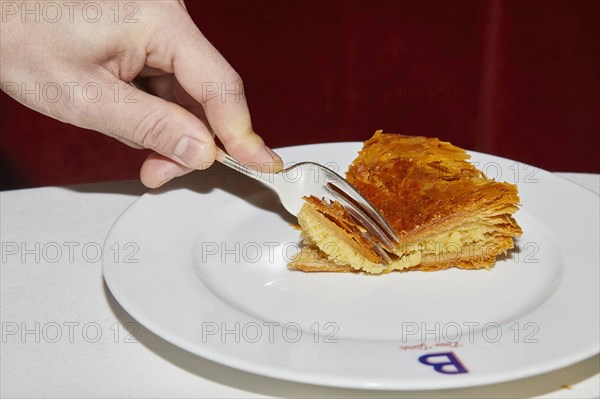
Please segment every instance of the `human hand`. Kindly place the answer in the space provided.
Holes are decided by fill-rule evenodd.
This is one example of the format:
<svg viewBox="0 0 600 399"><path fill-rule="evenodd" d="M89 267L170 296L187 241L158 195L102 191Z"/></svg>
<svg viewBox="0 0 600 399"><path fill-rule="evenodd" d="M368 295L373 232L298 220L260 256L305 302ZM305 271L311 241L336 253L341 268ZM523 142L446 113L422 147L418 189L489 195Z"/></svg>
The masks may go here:
<svg viewBox="0 0 600 399"><path fill-rule="evenodd" d="M214 133L221 140L229 154L241 162L269 173L281 170L282 161L253 130L240 76L205 38L188 15L183 1L88 2L1 2L0 77L3 90L18 101L39 112L62 121L104 133L136 148L147 148L155 151L145 160L140 172L141 181L149 187L157 187L177 176L210 166L215 160Z"/></svg>

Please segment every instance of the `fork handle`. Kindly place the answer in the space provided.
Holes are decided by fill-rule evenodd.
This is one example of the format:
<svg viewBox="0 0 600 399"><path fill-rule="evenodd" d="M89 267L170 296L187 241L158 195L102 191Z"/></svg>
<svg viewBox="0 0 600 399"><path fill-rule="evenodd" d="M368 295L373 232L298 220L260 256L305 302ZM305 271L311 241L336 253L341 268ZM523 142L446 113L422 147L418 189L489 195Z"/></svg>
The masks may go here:
<svg viewBox="0 0 600 399"><path fill-rule="evenodd" d="M245 175L259 181L271 188L273 183L271 179L265 179L264 177L265 173L249 168L243 165L238 162L224 151L221 148L217 147L216 152L216 161Z"/></svg>
<svg viewBox="0 0 600 399"><path fill-rule="evenodd" d="M222 164L227 166L239 172L251 177L256 178L257 172L250 169L242 165L236 161L224 151L218 147L216 149L216 160Z"/></svg>

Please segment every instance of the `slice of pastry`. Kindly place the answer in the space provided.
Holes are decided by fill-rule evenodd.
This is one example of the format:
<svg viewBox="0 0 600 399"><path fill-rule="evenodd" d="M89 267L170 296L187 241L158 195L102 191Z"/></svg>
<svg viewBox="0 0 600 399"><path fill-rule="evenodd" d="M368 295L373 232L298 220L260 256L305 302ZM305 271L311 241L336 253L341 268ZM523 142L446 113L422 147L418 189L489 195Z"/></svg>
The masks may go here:
<svg viewBox="0 0 600 399"><path fill-rule="evenodd" d="M521 229L512 216L518 209L519 199L516 185L488 179L468 161L469 155L462 149L434 138L386 134L379 131L366 142L347 172L346 178L382 213L399 237L400 243L388 251L392 262L385 261L364 237L361 228L338 202L330 203L316 197L308 197L298 216L303 242L303 249L289 264L289 268L309 272L325 271L336 272L358 271L377 274L398 270L415 270L432 271L455 267L469 269L492 268L497 257L513 247L513 237L522 235Z"/></svg>

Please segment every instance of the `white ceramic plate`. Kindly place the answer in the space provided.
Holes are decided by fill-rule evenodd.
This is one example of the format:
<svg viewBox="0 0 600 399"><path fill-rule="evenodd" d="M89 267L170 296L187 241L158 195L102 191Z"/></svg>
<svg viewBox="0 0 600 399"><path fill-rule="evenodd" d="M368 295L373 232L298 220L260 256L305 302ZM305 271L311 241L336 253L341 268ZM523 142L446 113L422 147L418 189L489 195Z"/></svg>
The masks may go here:
<svg viewBox="0 0 600 399"><path fill-rule="evenodd" d="M287 270L286 261L298 250L299 234L288 224L294 222L267 188L218 166L176 181L166 188L146 194L125 211L110 231L104 247L103 268L106 283L123 308L150 330L170 342L193 353L238 369L278 378L320 385L372 389L434 389L480 385L522 378L564 367L599 352L599 198L596 194L545 171L513 161L472 152L472 161L490 177L518 184L523 207L515 216L525 232L514 252L498 262L493 270L395 273L381 276L325 273L308 274ZM357 143L337 143L283 148L280 153L287 162L310 160L323 163L343 173L361 146Z"/></svg>

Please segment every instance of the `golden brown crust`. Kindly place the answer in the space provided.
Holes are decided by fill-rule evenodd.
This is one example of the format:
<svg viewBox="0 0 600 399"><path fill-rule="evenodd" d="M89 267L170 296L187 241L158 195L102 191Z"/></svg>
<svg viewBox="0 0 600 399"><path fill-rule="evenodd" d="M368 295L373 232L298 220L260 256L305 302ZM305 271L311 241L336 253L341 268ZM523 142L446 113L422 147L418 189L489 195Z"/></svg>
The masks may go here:
<svg viewBox="0 0 600 399"><path fill-rule="evenodd" d="M470 156L462 149L434 138L377 133L366 142L347 172L346 178L352 184L381 211L400 238L401 243L394 251L399 257L405 254L403 247L418 247L418 261L397 268L429 271L445 269L453 266L467 269L492 267L498 255L513 247L513 236L521 236L521 229L512 216L518 209L519 198L516 185L489 180L467 160ZM338 203L328 204L319 199L312 197L307 199L307 206L330 222L327 226L328 235L346 243L357 254L370 262L382 261L362 234L361 230ZM291 269L307 271L355 271L358 267L372 273L388 272L389 268L372 268L368 270L361 266L343 264L338 257L334 259L323 252L324 248L310 238L315 227L302 226L306 245L299 257L289 264ZM423 249L432 242L450 240L452 232L461 232L465 238L459 254L453 258L446 256L453 251L444 247L439 252ZM299 217L301 226L304 221Z"/></svg>
<svg viewBox="0 0 600 399"><path fill-rule="evenodd" d="M479 211L499 211L508 206L509 210L516 211L519 200L516 186L487 179L483 174L467 161L469 155L462 149L434 138L406 136L376 132L372 138L365 142L363 148L347 172L347 180L352 184L380 210L397 233L402 241L417 241L435 226L441 223L451 224L452 219L460 219L466 214L473 214Z"/></svg>

